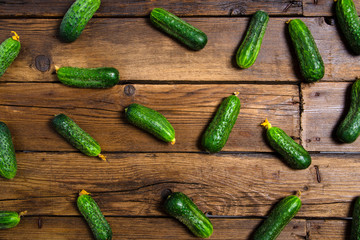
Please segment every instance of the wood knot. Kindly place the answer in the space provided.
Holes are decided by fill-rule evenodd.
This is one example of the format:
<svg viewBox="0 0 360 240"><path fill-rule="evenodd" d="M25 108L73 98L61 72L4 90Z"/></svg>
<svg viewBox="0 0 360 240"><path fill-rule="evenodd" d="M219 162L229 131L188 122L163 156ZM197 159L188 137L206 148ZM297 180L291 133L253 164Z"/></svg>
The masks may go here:
<svg viewBox="0 0 360 240"><path fill-rule="evenodd" d="M136 90L134 86L132 85L126 85L124 89L124 91L125 95L129 96L133 96L134 95Z"/></svg>
<svg viewBox="0 0 360 240"><path fill-rule="evenodd" d="M335 26L335 19L331 17L325 17L324 20L326 24L331 26Z"/></svg>
<svg viewBox="0 0 360 240"><path fill-rule="evenodd" d="M41 217L39 217L38 220L38 228L41 229L43 225L43 222Z"/></svg>
<svg viewBox="0 0 360 240"><path fill-rule="evenodd" d="M321 96L320 95L320 92L315 92L314 96L317 97Z"/></svg>
<svg viewBox="0 0 360 240"><path fill-rule="evenodd" d="M172 190L170 189L164 189L161 193L161 199L162 197L163 201L167 199L166 198L172 193Z"/></svg>
<svg viewBox="0 0 360 240"><path fill-rule="evenodd" d="M50 60L47 56L41 55L40 55L35 58L35 66L39 71L44 72L48 71L50 68L51 61Z"/></svg>

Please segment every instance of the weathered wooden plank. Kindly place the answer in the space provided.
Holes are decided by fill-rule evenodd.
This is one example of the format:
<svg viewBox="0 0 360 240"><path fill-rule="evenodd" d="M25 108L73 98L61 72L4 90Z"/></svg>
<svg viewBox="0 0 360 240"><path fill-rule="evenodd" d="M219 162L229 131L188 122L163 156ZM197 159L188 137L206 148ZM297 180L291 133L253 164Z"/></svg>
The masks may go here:
<svg viewBox="0 0 360 240"><path fill-rule="evenodd" d="M91 239L92 235L84 220L79 217L24 217L18 226L9 230L3 230L0 238L6 240L29 239ZM175 220L171 218L134 218L112 217L106 217L112 228L113 234L113 239L192 239L198 239L191 234L185 227ZM262 220L256 219L233 219L211 218L214 227L214 231L211 239L227 240L236 239L248 239L252 232ZM306 220L294 219L287 225L277 239L290 240L296 240L305 236Z"/></svg>
<svg viewBox="0 0 360 240"><path fill-rule="evenodd" d="M337 127L345 116L349 108L352 82L346 83L317 83L314 85L302 85L302 93L304 101L304 111L302 115L302 128L303 130L301 134L305 148L311 151L329 151L352 152L359 152L360 141L356 141L350 144L340 143L336 138L335 134Z"/></svg>
<svg viewBox="0 0 360 240"><path fill-rule="evenodd" d="M312 156L314 162L307 170L293 170L284 165L277 156L270 154L216 154L218 155L180 153L108 154L109 163L75 153L17 153L19 169L17 175L12 181L0 179L0 209L19 211L27 210L30 215L79 215L75 204L78 191L84 189L90 192L106 215L125 216L166 216L161 206L162 198L170 191L182 191L194 200L201 210L212 215L231 216L265 216L274 204L284 197L300 189L303 205L296 217L346 217L350 215L350 209L353 199L360 194L358 184L360 180L359 167L359 154L317 154Z"/></svg>
<svg viewBox="0 0 360 240"><path fill-rule="evenodd" d="M308 220L307 223L308 235L308 239L317 240L326 240L341 239L345 240L346 239L350 239L351 220Z"/></svg>
<svg viewBox="0 0 360 240"><path fill-rule="evenodd" d="M61 66L68 65L82 67L113 66L119 69L121 81L185 81L189 82L204 81L218 82L261 81L283 82L288 81L293 82L302 80L296 59L287 32L285 23L289 18L270 18L269 23L257 61L251 68L241 70L236 65L234 56L248 25L249 18L187 18L189 22L203 30L208 36L208 45L200 51L191 51L153 27L148 19L140 18L97 18L90 23L78 40L71 44L61 43L57 36L60 19L0 19L0 35L4 39L9 36L10 30L16 30L20 36L23 48L19 56L2 77L0 81L30 82L41 82L58 81L54 73L54 64ZM326 24L323 18L302 18L311 30L325 62L325 78L321 81L337 81L357 77L360 64L356 56L351 55L344 46L336 27Z"/></svg>
<svg viewBox="0 0 360 240"><path fill-rule="evenodd" d="M137 1L126 1L104 0L95 15L97 17L108 17L137 16L148 16L152 9L158 7L164 8L180 16L237 16L253 14L257 10L262 9L272 15L302 15L302 7L301 0L295 3L291 3L287 0L270 0L252 1L248 0L242 1L229 0L225 1L203 0L190 1L186 0L167 0L147 1L143 0ZM0 3L0 16L5 17L29 17L62 17L70 6L75 1L71 0L57 1L51 0L47 1L41 0L5 0Z"/></svg>
<svg viewBox="0 0 360 240"><path fill-rule="evenodd" d="M267 116L275 124L281 126L295 139L299 138L299 97L298 87L294 85L253 85L249 84L197 85L186 84L176 85L118 85L110 89L103 90L79 89L67 87L61 84L45 83L9 83L0 85L0 104L1 120L7 123L13 135L16 150L47 151L77 151L60 136L55 132L50 123L53 116L62 112L68 115L97 140L105 151L135 151L146 152L161 151L165 152L178 151L202 151L199 143L202 133L208 124L222 100L236 91L240 91L240 98L242 105L238 120L223 151L272 151L268 146L263 136L264 130L260 125ZM166 116L175 129L176 133L176 145L171 145L158 140L151 135L129 124L124 116L124 108L134 102L142 104L158 111Z"/></svg>
<svg viewBox="0 0 360 240"><path fill-rule="evenodd" d="M335 5L334 1L320 0L303 0L303 12L304 16L335 16ZM354 2L359 13L360 7L360 2L358 1L354 1Z"/></svg>

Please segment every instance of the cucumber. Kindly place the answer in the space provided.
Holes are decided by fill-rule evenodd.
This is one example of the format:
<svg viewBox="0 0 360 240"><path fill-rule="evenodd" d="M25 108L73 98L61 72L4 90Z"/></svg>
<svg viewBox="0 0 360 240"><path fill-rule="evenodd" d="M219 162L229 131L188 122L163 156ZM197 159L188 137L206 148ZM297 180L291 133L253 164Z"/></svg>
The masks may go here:
<svg viewBox="0 0 360 240"><path fill-rule="evenodd" d="M339 25L341 30L345 37L347 43L355 54L360 54L360 19L357 13L354 2L351 0L337 0L335 6L335 14Z"/></svg>
<svg viewBox="0 0 360 240"><path fill-rule="evenodd" d="M286 197L276 204L277 205L273 208L268 217L256 230L253 237L254 240L275 240L284 228L298 212L301 206L301 201L299 197L294 195Z"/></svg>
<svg viewBox="0 0 360 240"><path fill-rule="evenodd" d="M266 30L269 17L267 13L263 11L257 11L252 18L248 29L245 38L241 44L238 50L236 55L236 59L237 65L241 68L248 68L253 65L256 60L261 47L262 41L265 34L265 30Z"/></svg>
<svg viewBox="0 0 360 240"><path fill-rule="evenodd" d="M101 148L97 141L92 138L89 134L82 129L69 117L62 113L57 115L52 119L52 123L56 131L68 141L72 145L86 155L91 156L97 156L105 161L107 159L101 153Z"/></svg>
<svg viewBox="0 0 360 240"><path fill-rule="evenodd" d="M9 38L8 38L0 44L0 77L4 74L7 69L12 63L18 55L20 51L21 47L20 40L19 42L19 37L16 32L12 31L11 33L15 35Z"/></svg>
<svg viewBox="0 0 360 240"><path fill-rule="evenodd" d="M85 88L109 88L115 86L119 81L119 73L117 69L111 67L95 68L88 68L66 67L60 67L62 68L55 67L58 79L64 84L68 86L74 87Z"/></svg>
<svg viewBox="0 0 360 240"><path fill-rule="evenodd" d="M77 206L80 212L83 216L91 229L96 240L111 240L112 238L112 230L109 224L103 215L99 207L92 197L89 194L89 193L84 190L83 190L79 193L79 197L77 199Z"/></svg>
<svg viewBox="0 0 360 240"><path fill-rule="evenodd" d="M76 40L81 34L88 22L93 16L95 12L96 12L100 5L100 0L76 0L71 6L66 13L61 23L60 28L60 38L65 42L72 42Z"/></svg>
<svg viewBox="0 0 360 240"><path fill-rule="evenodd" d="M316 44L310 31L303 21L299 19L294 19L287 22L290 35L300 66L301 73L304 78L306 82L313 83L311 82L316 82L323 78L325 70L323 61Z"/></svg>
<svg viewBox="0 0 360 240"><path fill-rule="evenodd" d="M128 121L132 124L150 133L159 139L172 144L175 144L175 131L173 127L163 115L158 112L154 110L139 104L134 103L125 108L125 115Z"/></svg>
<svg viewBox="0 0 360 240"><path fill-rule="evenodd" d="M26 212L26 211L18 213L17 212L9 211L0 211L0 229L7 229L12 228L18 225L21 219L19 218L22 216L27 213Z"/></svg>
<svg viewBox="0 0 360 240"><path fill-rule="evenodd" d="M240 93L236 92L232 95L223 100L214 117L202 136L202 145L204 149L208 152L212 153L219 152L225 145L228 139L230 134L239 114L241 105L239 98L236 96Z"/></svg>
<svg viewBox="0 0 360 240"><path fill-rule="evenodd" d="M350 240L360 240L360 197L357 197L355 200L355 201L352 218L351 231Z"/></svg>
<svg viewBox="0 0 360 240"><path fill-rule="evenodd" d="M10 131L5 123L0 121L0 175L8 179L11 179L15 177L17 170L17 163L15 153L15 151Z"/></svg>
<svg viewBox="0 0 360 240"><path fill-rule="evenodd" d="M349 110L345 118L344 119L340 124L337 129L336 134L337 139L345 143L351 143L355 141L358 137L360 133L360 80L356 80L353 84L352 86L351 95L351 101Z"/></svg>
<svg viewBox="0 0 360 240"><path fill-rule="evenodd" d="M264 123L260 124L267 129L266 135L268 141L272 148L276 151L282 156L284 160L291 168L296 169L305 169L309 167L311 163L311 156L302 146L297 143L290 137L281 129L277 127L272 127L266 118Z"/></svg>
<svg viewBox="0 0 360 240"><path fill-rule="evenodd" d="M203 212L199 210L192 200L183 193L179 192L174 192L168 196L164 203L164 207L166 212L171 216L175 218L188 227L191 232L198 237L205 238L210 237L213 232L213 227L209 219L205 216Z"/></svg>
<svg viewBox="0 0 360 240"><path fill-rule="evenodd" d="M173 14L161 8L154 8L151 12L150 19L154 26L155 26L168 34L183 43L190 48L194 50L200 50L206 46L207 42L207 37L205 33L186 22Z"/></svg>

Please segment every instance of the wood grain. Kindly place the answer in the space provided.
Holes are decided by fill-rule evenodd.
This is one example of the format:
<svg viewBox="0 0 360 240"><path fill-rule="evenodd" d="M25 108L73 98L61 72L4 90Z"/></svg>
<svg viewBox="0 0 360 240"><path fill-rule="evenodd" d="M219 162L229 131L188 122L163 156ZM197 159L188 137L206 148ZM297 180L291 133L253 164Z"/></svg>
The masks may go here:
<svg viewBox="0 0 360 240"><path fill-rule="evenodd" d="M18 174L12 181L1 179L0 190L2 194L0 200L0 208L15 211L27 210L29 215L46 215L73 216L79 214L75 203L79 191L83 189L90 192L106 215L119 216L166 216L161 205L162 198L170 191L181 191L191 197L201 210L213 215L228 216L266 216L273 205L286 196L301 190L302 207L296 217L344 217L351 216L350 210L352 202L360 193L358 186L360 179L358 172L359 166L359 154L320 154L312 155L313 164L307 170L293 170L284 165L277 155L269 154L216 154L218 155L179 153L129 153L107 154L109 163L77 153L18 153ZM316 167L321 181L317 175Z"/></svg>
<svg viewBox="0 0 360 240"><path fill-rule="evenodd" d="M191 51L179 43L152 26L148 19L140 18L97 18L92 20L78 40L71 44L61 43L57 36L60 19L0 19L0 35L4 39L9 36L11 29L18 32L22 45L22 49L19 56L3 76L0 81L13 82L54 82L58 80L53 73L55 64L61 66L93 67L112 66L119 69L121 81L133 81L151 82L160 81L170 83L178 81L187 82L252 82L256 81L265 82L303 82L287 31L285 22L290 18L270 18L261 49L256 62L251 68L241 70L236 65L234 55L246 31L249 18L187 18L189 22L201 29L208 35L208 45L200 51ZM323 18L301 18L308 25L314 37L325 64L325 75L322 81L342 81L357 77L360 64L357 57L350 54L344 45L336 28L326 23ZM38 66L48 66L46 69Z"/></svg>
<svg viewBox="0 0 360 240"><path fill-rule="evenodd" d="M351 220L309 220L311 221L307 221L308 237L308 239L317 240L331 240L336 239L343 240L350 239Z"/></svg>
<svg viewBox="0 0 360 240"><path fill-rule="evenodd" d="M351 152L359 152L360 141L356 141L350 144L341 143L336 139L335 132L337 127L346 115L350 105L351 86L354 81L353 79L350 83L318 83L314 85L302 85L302 93L304 101L304 111L302 114L302 126L303 130L301 136L305 148L310 151Z"/></svg>
<svg viewBox="0 0 360 240"><path fill-rule="evenodd" d="M331 17L335 16L335 5L334 1L321 0L307 0L303 0L303 15L306 16L327 16ZM355 5L358 10L360 9L360 2L358 1L354 1ZM315 1L318 3L316 4L315 5Z"/></svg>
<svg viewBox="0 0 360 240"><path fill-rule="evenodd" d="M100 7L94 17L119 17L142 16L148 16L152 9L158 7L164 8L180 16L238 16L251 14L260 9L266 11L271 15L302 15L302 7L301 0L295 3L291 3L287 0L253 1L248 0L242 1L228 0L224 1L204 0L188 1L190 0L170 0L144 1L146 0L128 1L103 0ZM54 17L62 17L74 1L72 0L57 1L53 0L46 1L40 0L5 0L0 3L1 8L0 13L1 17Z"/></svg>
<svg viewBox="0 0 360 240"><path fill-rule="evenodd" d="M152 152L156 151L169 152L202 151L199 143L203 132L215 113L222 100L237 91L241 92L239 96L242 105L238 120L223 151L255 151L266 152L271 151L263 136L264 130L260 125L266 117L275 125L281 126L288 134L296 139L299 139L299 106L298 87L294 85L253 85L249 84L197 85L186 84L160 85L137 84L131 85L118 85L110 89L100 90L71 88L61 84L47 83L2 83L0 87L0 104L1 120L8 125L13 136L16 150L39 151L77 151L60 136L54 130L50 122L53 116L62 112L68 115L99 142L104 151ZM134 102L142 104L158 111L166 117L174 127L176 132L176 145L171 145L158 140L151 135L129 124L124 115L124 108Z"/></svg>
<svg viewBox="0 0 360 240"><path fill-rule="evenodd" d="M2 231L1 240L34 239L92 239L92 234L85 221L79 217L24 217L18 226L12 229ZM112 217L106 217L112 228L113 234L113 239L180 239L198 239L191 234L185 227L175 220L171 218L134 218ZM211 218L214 227L214 231L211 239L225 240L240 239L248 239L252 232L262 220L258 219L231 219ZM282 240L297 240L305 236L305 229L306 225L305 220L294 219L284 229L277 239ZM39 219L41 219L42 227L39 229Z"/></svg>

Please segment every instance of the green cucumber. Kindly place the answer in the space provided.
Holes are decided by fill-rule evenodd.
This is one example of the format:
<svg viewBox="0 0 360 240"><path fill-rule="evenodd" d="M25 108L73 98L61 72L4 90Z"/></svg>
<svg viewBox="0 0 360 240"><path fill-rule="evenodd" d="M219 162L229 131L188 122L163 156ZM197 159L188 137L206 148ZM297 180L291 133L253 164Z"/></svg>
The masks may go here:
<svg viewBox="0 0 360 240"><path fill-rule="evenodd" d="M18 55L20 51L21 47L20 41L19 40L19 36L15 33L17 32L12 31L11 33L15 35L9 38L8 38L0 44L0 77L4 74L7 69L12 63Z"/></svg>
<svg viewBox="0 0 360 240"><path fill-rule="evenodd" d="M87 88L109 88L115 86L119 81L119 73L117 69L111 67L95 68L88 68L66 67L60 67L62 68L55 67L58 79L64 84L72 87Z"/></svg>
<svg viewBox="0 0 360 240"><path fill-rule="evenodd" d="M164 203L164 207L166 212L171 216L175 218L188 227L191 232L198 237L205 238L210 237L213 232L213 227L210 221L203 212L199 210L192 200L183 193L179 192L174 192L168 196Z"/></svg>
<svg viewBox="0 0 360 240"><path fill-rule="evenodd" d="M253 65L256 60L261 47L262 41L265 34L265 30L266 30L269 17L267 13L263 11L257 11L252 18L248 29L245 38L241 44L238 50L236 55L236 59L237 65L241 68L248 68Z"/></svg>
<svg viewBox="0 0 360 240"><path fill-rule="evenodd" d="M128 121L132 124L150 133L159 139L167 142L171 142L171 144L175 144L175 131L173 127L163 115L158 112L154 110L139 104L134 103L125 108L125 115Z"/></svg>
<svg viewBox="0 0 360 240"><path fill-rule="evenodd" d="M0 229L7 229L12 228L18 225L21 219L20 219L25 213L26 215L26 211L18 213L17 212L9 211L0 211Z"/></svg>
<svg viewBox="0 0 360 240"><path fill-rule="evenodd" d="M301 206L301 201L299 197L294 195L286 197L276 204L277 205L273 208L268 217L256 230L253 237L254 240L275 240L284 228L298 212Z"/></svg>
<svg viewBox="0 0 360 240"><path fill-rule="evenodd" d="M351 101L349 110L346 116L342 122L340 124L337 129L336 134L337 139L345 143L351 143L355 141L358 137L360 134L360 80L356 80L353 84L352 86L351 95Z"/></svg>
<svg viewBox="0 0 360 240"><path fill-rule="evenodd" d="M8 179L11 179L15 177L17 170L17 163L15 153L15 151L10 131L5 123L0 121L0 175Z"/></svg>
<svg viewBox="0 0 360 240"><path fill-rule="evenodd" d="M112 230L109 224L103 215L99 207L95 201L89 194L89 193L84 190L83 190L79 193L79 197L77 199L77 206L80 212L83 216L91 229L96 240L111 240L112 238Z"/></svg>
<svg viewBox="0 0 360 240"><path fill-rule="evenodd" d="M205 33L186 22L173 14L161 8L155 8L151 11L150 18L151 22L157 27L186 45L190 48L194 50L199 50L205 47L207 41L207 37Z"/></svg>
<svg viewBox="0 0 360 240"><path fill-rule="evenodd" d="M76 0L71 6L66 13L61 23L60 28L60 38L65 42L72 42L76 40L81 34L88 22L93 16L95 12L96 12L100 5L100 0Z"/></svg>
<svg viewBox="0 0 360 240"><path fill-rule="evenodd" d="M52 119L52 123L56 131L68 141L72 145L86 155L91 156L97 156L101 158L104 162L106 159L101 153L101 148L97 141L90 136L89 134L82 129L69 117L62 113L57 115Z"/></svg>
<svg viewBox="0 0 360 240"><path fill-rule="evenodd" d="M336 2L335 9L336 17L341 30L345 37L347 43L355 54L360 54L360 19L356 10L354 2L351 0L338 0L334 2Z"/></svg>
<svg viewBox="0 0 360 240"><path fill-rule="evenodd" d="M240 93L236 92L232 95L223 100L214 117L202 136L202 145L204 149L208 152L212 153L219 152L225 145L228 139L233 127L235 124L240 111L241 104L239 98L236 96Z"/></svg>
<svg viewBox="0 0 360 240"><path fill-rule="evenodd" d="M323 78L325 70L324 64L321 56L318 49L313 37L310 31L303 21L299 19L294 19L287 22L291 39L299 62L300 66L301 73L304 78L306 82L316 82Z"/></svg>
<svg viewBox="0 0 360 240"><path fill-rule="evenodd" d="M297 143L290 137L281 129L277 127L272 127L266 118L264 123L260 124L267 129L266 135L269 143L273 149L279 153L290 167L294 169L305 169L309 167L311 163L311 156L302 146Z"/></svg>
<svg viewBox="0 0 360 240"><path fill-rule="evenodd" d="M360 197L357 197L355 200L355 202L352 216L351 233L350 240L360 240Z"/></svg>

